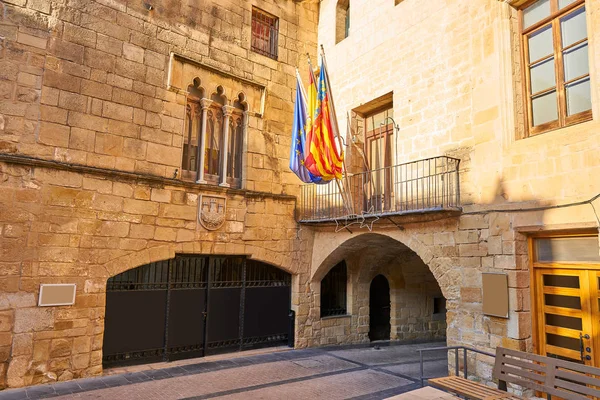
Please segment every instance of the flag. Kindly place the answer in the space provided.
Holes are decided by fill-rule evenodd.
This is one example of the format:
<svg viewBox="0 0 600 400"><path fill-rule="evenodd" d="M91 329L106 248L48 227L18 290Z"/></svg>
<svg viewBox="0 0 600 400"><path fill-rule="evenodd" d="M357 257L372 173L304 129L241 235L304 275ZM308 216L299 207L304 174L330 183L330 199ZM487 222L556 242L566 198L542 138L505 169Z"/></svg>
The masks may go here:
<svg viewBox="0 0 600 400"><path fill-rule="evenodd" d="M322 179L311 174L304 165L305 147L307 123L308 119L304 91L299 74L297 73L297 80L296 97L294 109L294 116L292 134L292 140L290 152L290 162L289 167L304 183L320 183Z"/></svg>
<svg viewBox="0 0 600 400"><path fill-rule="evenodd" d="M334 179L341 179L343 167L343 154L340 155L336 146L335 142L329 91L326 75L326 65L322 63L318 84L318 88L315 92L314 105L314 115L311 120L310 131L307 136L306 146L308 151L305 157L305 165L309 172L316 176L320 176L325 181L330 181ZM312 93L312 87L315 82L311 82L309 93L309 108L313 102Z"/></svg>

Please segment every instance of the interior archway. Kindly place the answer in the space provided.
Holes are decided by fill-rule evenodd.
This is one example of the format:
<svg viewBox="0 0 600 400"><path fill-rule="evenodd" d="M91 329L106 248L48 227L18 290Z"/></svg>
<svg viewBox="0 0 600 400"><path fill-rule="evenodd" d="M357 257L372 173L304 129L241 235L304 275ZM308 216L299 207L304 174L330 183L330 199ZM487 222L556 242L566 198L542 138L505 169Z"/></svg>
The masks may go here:
<svg viewBox="0 0 600 400"><path fill-rule="evenodd" d="M320 282L330 269L344 259L348 268L348 294L347 315L353 317L349 331L358 333L348 340L356 342L388 339L409 342L427 340L443 340L446 336L446 309L439 307L440 299L444 299L443 289L428 266L417 253L403 243L384 234L369 233L353 237L341 244L327 256L313 274L313 282ZM384 331L389 332L383 337L377 334L375 340L370 336L372 312L371 305L371 285L374 279L379 276L378 280L385 280L389 286L389 314Z"/></svg>

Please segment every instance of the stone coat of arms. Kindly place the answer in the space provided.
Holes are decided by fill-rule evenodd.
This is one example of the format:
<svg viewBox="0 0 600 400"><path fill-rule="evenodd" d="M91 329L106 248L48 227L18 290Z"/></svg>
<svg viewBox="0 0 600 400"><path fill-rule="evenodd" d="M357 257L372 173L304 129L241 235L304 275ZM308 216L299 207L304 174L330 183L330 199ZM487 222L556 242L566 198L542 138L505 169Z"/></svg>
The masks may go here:
<svg viewBox="0 0 600 400"><path fill-rule="evenodd" d="M208 230L217 230L224 224L226 217L226 199L225 197L210 195L201 195L199 200L198 219L201 225Z"/></svg>

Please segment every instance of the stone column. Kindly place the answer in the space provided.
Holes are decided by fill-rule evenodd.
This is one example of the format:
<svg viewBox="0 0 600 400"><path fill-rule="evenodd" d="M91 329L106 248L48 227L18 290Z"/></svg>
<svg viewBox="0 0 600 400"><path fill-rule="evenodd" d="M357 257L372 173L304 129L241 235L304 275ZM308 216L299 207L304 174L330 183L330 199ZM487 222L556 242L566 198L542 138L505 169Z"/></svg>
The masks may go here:
<svg viewBox="0 0 600 400"><path fill-rule="evenodd" d="M224 118L223 136L222 159L222 171L221 182L218 186L225 187L229 187L229 184L227 182L227 169L228 156L229 134L229 123L234 107L226 105L222 107Z"/></svg>
<svg viewBox="0 0 600 400"><path fill-rule="evenodd" d="M240 177L242 188L245 187L246 171L246 167L243 156L247 151L248 135L248 131L249 119L250 115L248 110L243 111L243 115L242 124L243 127L242 132L242 147L241 154L235 156L242 157L241 167L242 171L241 172Z"/></svg>
<svg viewBox="0 0 600 400"><path fill-rule="evenodd" d="M197 176L196 183L206 184L207 183L204 179L205 150L206 146L206 138L207 116L207 112L212 103L212 100L206 99L201 99L200 103L202 111L201 122L201 127L200 132L198 138L198 145L197 149L198 153L196 159L198 160L197 171Z"/></svg>

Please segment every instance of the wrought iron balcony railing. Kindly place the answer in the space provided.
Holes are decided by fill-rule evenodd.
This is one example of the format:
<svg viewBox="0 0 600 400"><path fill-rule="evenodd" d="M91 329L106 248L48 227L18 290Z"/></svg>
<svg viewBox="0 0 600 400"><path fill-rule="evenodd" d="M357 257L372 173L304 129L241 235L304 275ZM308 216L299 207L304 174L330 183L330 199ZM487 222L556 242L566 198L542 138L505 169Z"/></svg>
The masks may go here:
<svg viewBox="0 0 600 400"><path fill-rule="evenodd" d="M299 221L303 223L333 221L355 216L388 216L422 212L453 210L460 210L459 169L460 159L442 156L397 165L350 175L341 181L333 181L325 185L309 184L302 187L299 205Z"/></svg>

